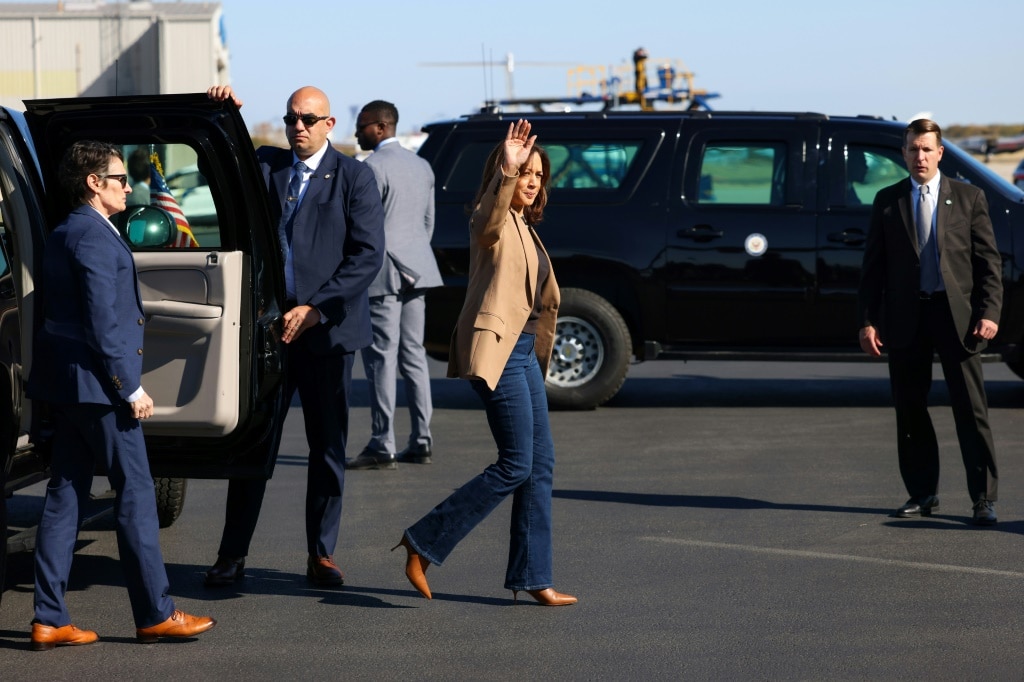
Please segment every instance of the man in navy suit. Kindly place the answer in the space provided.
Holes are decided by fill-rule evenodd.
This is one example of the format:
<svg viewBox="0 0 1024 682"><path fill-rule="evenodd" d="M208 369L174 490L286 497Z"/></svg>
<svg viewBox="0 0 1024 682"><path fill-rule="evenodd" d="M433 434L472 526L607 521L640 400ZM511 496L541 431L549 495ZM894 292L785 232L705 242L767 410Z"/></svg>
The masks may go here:
<svg viewBox="0 0 1024 682"><path fill-rule="evenodd" d="M344 576L333 559L341 520L351 375L355 352L371 343L372 337L367 290L380 269L384 253L383 209L372 170L335 150L327 138L335 123L326 94L308 85L290 95L284 118L290 149L262 147L256 151L270 195L273 218L278 221L287 292L282 339L288 347L285 410L296 389L301 399L309 452L306 504L307 578L318 585L342 585ZM225 525L216 563L206 572L207 585L230 584L241 578L266 488L266 480L230 480ZM207 94L216 101L232 100L237 107L242 105L229 86L213 86Z"/></svg>
<svg viewBox="0 0 1024 682"><path fill-rule="evenodd" d="M119 552L140 642L155 642L160 637L191 637L214 627L214 619L188 615L174 608L159 544L156 501L140 421L152 416L154 403L141 386L144 316L132 253L108 218L125 209L129 188L120 149L106 143L83 141L74 143L65 154L59 169L60 183L77 206L48 238L43 260L44 321L35 338L27 396L51 404L55 429L52 439L51 474L38 531L35 559L35 614L31 638L34 650L47 650L59 645L80 645L95 642L98 634L72 625L64 599L84 503L88 500L96 461L103 462L116 495L114 507Z"/></svg>
<svg viewBox="0 0 1024 682"><path fill-rule="evenodd" d="M983 191L938 172L943 150L940 126L927 118L910 122L904 133L903 155L911 177L877 192L864 254L859 303L861 348L870 355L879 356L884 345L889 350L889 368L897 421L899 469L911 499L894 513L901 518L928 516L938 507L939 455L938 444L927 406L934 355L939 355L949 394L972 505L972 524L995 525L998 477L979 353L997 333L1002 301L1001 259Z"/></svg>

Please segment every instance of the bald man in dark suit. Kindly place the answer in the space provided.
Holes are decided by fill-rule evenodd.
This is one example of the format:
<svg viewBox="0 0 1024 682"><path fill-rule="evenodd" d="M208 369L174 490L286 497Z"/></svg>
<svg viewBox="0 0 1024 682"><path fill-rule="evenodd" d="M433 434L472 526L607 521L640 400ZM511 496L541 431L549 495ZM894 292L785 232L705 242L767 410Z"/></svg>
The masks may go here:
<svg viewBox="0 0 1024 682"><path fill-rule="evenodd" d="M317 586L343 585L343 574L333 557L340 529L352 366L355 352L372 342L368 289L381 267L384 254L384 212L371 168L335 150L329 138L335 122L326 93L308 85L295 91L286 102L284 119L289 148L261 147L256 153L270 196L271 216L279 225L287 297L283 319L282 340L287 346L286 403L297 390L301 401L309 453L305 510L305 536L308 554L306 577ZM217 561L206 573L206 585L225 585L240 580L265 493L266 480L236 480L229 482L225 524ZM212 99L240 104L229 86L215 86L207 92Z"/></svg>

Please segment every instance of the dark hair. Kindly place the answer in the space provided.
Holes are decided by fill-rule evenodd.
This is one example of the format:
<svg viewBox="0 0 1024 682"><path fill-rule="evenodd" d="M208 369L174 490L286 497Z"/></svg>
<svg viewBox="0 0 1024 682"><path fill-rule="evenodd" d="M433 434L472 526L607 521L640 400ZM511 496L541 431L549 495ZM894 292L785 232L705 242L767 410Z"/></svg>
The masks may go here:
<svg viewBox="0 0 1024 682"><path fill-rule="evenodd" d="M365 113L372 113L380 122L392 125L397 125L399 118L398 110L393 103L382 100L374 100L365 105L361 110Z"/></svg>
<svg viewBox="0 0 1024 682"><path fill-rule="evenodd" d="M524 207L524 218L529 225L535 226L542 221L544 209L548 199L548 185L550 181L550 159L545 149L538 145L534 145L527 163L535 153L540 156L542 167L542 181L540 189L532 205ZM484 194L496 174L502 172L501 167L504 160L504 141L498 143L488 156L486 161L480 186L473 201L474 210L479 205Z"/></svg>
<svg viewBox="0 0 1024 682"><path fill-rule="evenodd" d="M917 119L909 123L904 132L903 139L903 145L905 148L908 135L920 136L929 133L935 133L938 144L942 145L942 135L940 126L935 122L929 119Z"/></svg>
<svg viewBox="0 0 1024 682"><path fill-rule="evenodd" d="M127 171L133 181L138 182L147 181L150 177L150 155L148 151L145 147L137 147L132 151L127 160Z"/></svg>
<svg viewBox="0 0 1024 682"><path fill-rule="evenodd" d="M87 183L88 176L93 174L103 177L106 173L112 157L123 161L122 152L118 147L108 143L90 140L76 141L65 151L58 168L58 181L67 193L73 205L83 204L88 200L91 191Z"/></svg>

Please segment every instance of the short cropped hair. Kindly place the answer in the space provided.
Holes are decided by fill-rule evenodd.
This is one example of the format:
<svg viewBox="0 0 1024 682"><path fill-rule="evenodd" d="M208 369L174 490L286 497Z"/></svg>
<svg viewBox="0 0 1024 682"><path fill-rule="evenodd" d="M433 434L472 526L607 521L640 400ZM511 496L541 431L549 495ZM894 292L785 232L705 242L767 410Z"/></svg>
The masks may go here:
<svg viewBox="0 0 1024 682"><path fill-rule="evenodd" d="M84 204L90 197L90 190L87 183L88 176L93 174L104 176L113 157L123 161L123 156L119 147L108 143L90 140L76 141L66 151L58 167L58 180L68 195L73 205Z"/></svg>
<svg viewBox="0 0 1024 682"><path fill-rule="evenodd" d="M942 145L942 134L940 126L935 122L929 119L920 118L910 122L905 129L903 139L903 146L906 147L907 136L911 135L918 136L929 133L935 133L938 144Z"/></svg>
<svg viewBox="0 0 1024 682"><path fill-rule="evenodd" d="M365 105L362 109L362 112L374 115L380 122L396 126L399 119L399 114L397 108L393 103L382 100L374 100Z"/></svg>

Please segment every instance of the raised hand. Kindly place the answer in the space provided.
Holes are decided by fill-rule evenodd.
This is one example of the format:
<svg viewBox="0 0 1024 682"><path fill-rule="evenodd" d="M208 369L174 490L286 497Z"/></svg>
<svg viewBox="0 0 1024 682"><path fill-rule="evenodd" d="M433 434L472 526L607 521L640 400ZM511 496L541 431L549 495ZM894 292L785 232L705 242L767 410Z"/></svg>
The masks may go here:
<svg viewBox="0 0 1024 682"><path fill-rule="evenodd" d="M243 102L234 93L231 86L223 85L216 85L208 88L207 93L208 97L215 101L220 102L231 99L237 108L242 108Z"/></svg>
<svg viewBox="0 0 1024 682"><path fill-rule="evenodd" d="M514 123L510 123L504 144L504 155L503 172L510 176L517 174L520 167L528 161L532 152L537 135L530 136L531 125L528 120L521 119Z"/></svg>

